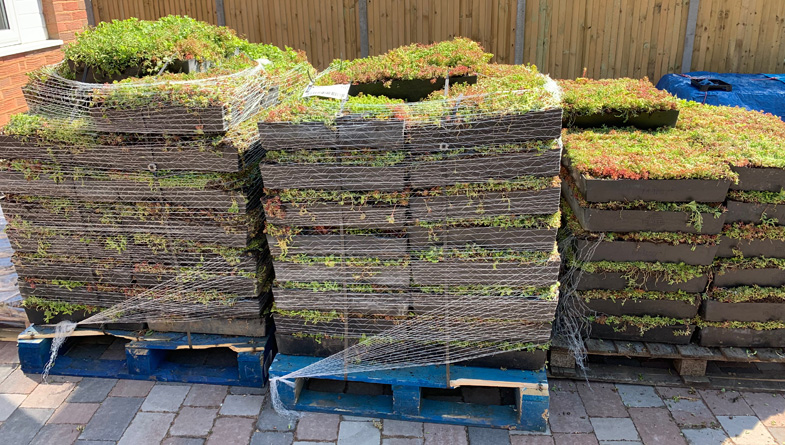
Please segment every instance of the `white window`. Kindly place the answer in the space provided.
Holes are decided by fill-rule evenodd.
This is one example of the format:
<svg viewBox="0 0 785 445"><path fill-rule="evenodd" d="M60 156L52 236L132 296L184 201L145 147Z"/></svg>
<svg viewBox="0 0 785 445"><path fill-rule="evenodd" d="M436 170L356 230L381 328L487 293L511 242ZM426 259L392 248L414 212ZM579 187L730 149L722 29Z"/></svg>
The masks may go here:
<svg viewBox="0 0 785 445"><path fill-rule="evenodd" d="M18 26L16 20L13 0L0 0L0 46L6 46L20 43Z"/></svg>
<svg viewBox="0 0 785 445"><path fill-rule="evenodd" d="M57 40L49 40L40 0L0 0L0 57L12 54L61 45L63 41Z"/></svg>

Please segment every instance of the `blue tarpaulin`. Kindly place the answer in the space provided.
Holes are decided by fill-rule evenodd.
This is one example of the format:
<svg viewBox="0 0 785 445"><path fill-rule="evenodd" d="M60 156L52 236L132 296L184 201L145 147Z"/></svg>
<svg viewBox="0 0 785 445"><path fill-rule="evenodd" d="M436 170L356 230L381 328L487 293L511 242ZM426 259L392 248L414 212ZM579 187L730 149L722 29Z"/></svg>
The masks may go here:
<svg viewBox="0 0 785 445"><path fill-rule="evenodd" d="M663 76L657 84L657 88L665 90L680 98L713 105L740 106L748 109L762 111L774 114L785 120L785 74L737 74L706 72L701 71L682 74L670 74ZM691 77L719 79L732 85L732 91L711 91L703 92L691 85Z"/></svg>

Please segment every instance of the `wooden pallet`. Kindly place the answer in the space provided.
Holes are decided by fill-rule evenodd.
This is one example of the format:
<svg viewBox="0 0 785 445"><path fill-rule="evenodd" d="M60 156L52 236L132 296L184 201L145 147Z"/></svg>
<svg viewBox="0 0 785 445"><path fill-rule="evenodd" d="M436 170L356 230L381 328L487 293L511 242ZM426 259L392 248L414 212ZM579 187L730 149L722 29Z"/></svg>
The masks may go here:
<svg viewBox="0 0 785 445"><path fill-rule="evenodd" d="M446 366L422 366L401 369L370 371L319 377L330 381L360 382L364 384L382 385L390 389L389 393L363 394L319 391L308 385L307 378L297 378L293 387L278 381L277 386L281 400L287 409L296 410L393 419L537 431L546 431L549 400L548 382L545 371L502 370L497 368L485 368L461 366L450 366L448 379ZM512 388L515 393L515 405L485 405L424 397L424 390L431 388L449 389L461 387ZM319 361L319 357L294 356L278 354L270 367L270 377L281 377Z"/></svg>
<svg viewBox="0 0 785 445"><path fill-rule="evenodd" d="M707 376L707 366L713 362L746 364L753 363L785 363L785 348L766 348L748 349L729 347L704 347L696 345L675 345L656 343L586 339L585 344L589 357L614 357L634 359L670 361L678 376L668 375L653 376L647 372L642 379L640 370L621 367L600 366L595 370L580 372L576 369L575 359L564 344L554 340L550 350L550 374L555 377L576 377L607 381L615 381L635 383L635 380L645 383L651 383L652 378L663 384L677 383L700 384L709 384L718 376ZM785 381L785 375L780 379L765 379Z"/></svg>
<svg viewBox="0 0 785 445"><path fill-rule="evenodd" d="M267 370L274 354L274 342L272 337L241 337L167 332L146 334L132 331L110 330L76 329L64 344L50 373L54 375L64 375L84 377L99 377L191 383L202 383L260 387L267 383ZM41 373L49 358L55 328L33 325L20 334L17 341L22 371L29 373Z"/></svg>

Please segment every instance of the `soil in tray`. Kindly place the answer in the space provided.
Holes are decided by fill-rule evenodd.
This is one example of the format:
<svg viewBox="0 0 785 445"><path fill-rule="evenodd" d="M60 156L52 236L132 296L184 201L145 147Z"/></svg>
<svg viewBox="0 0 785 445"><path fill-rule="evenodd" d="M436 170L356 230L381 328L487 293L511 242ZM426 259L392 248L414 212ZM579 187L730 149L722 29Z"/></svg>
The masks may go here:
<svg viewBox="0 0 785 445"><path fill-rule="evenodd" d="M379 167L314 164L260 164L260 168L264 186L269 189L310 189L359 191L366 190L391 191L398 191L406 189L405 181L406 169L402 166Z"/></svg>
<svg viewBox="0 0 785 445"><path fill-rule="evenodd" d="M463 248L468 244L475 244L486 249L508 249L532 251L551 251L556 240L557 229L535 229L488 227L469 227L429 228L417 226L407 227L408 243L410 248L423 250L433 246Z"/></svg>
<svg viewBox="0 0 785 445"><path fill-rule="evenodd" d="M430 196L414 196L409 200L412 218L423 221L438 221L450 218L458 219L477 218L496 216L523 215L547 215L557 213L559 206L559 187L548 188L548 189L533 191L488 192L476 197L470 197L466 195Z"/></svg>
<svg viewBox="0 0 785 445"><path fill-rule="evenodd" d="M562 194L566 199L583 229L592 232L638 232L642 231L657 232L678 232L712 234L717 234L721 232L726 216L726 212L716 218L713 214L705 213L700 213L703 224L699 232L691 220L694 216L687 212L671 211L637 210L604 210L581 206L569 186L567 181L562 181Z"/></svg>
<svg viewBox="0 0 785 445"><path fill-rule="evenodd" d="M714 203L724 201L731 183L731 180L713 180L691 179L665 180L595 179L590 179L572 169L571 173L579 190L587 202L633 201L686 202L694 201L699 202Z"/></svg>
<svg viewBox="0 0 785 445"><path fill-rule="evenodd" d="M261 337L268 335L268 325L269 321L267 317L262 317L250 319L237 319L217 317L212 317L209 319L190 322L148 321L148 329L159 332L184 332L236 336Z"/></svg>
<svg viewBox="0 0 785 445"><path fill-rule="evenodd" d="M765 215L766 219L772 222L776 219L776 224L781 225L785 225L785 205L765 204L734 201L729 199L727 202L727 209L728 207L726 222L728 223L741 222L759 224L763 222L763 215Z"/></svg>
<svg viewBox="0 0 785 445"><path fill-rule="evenodd" d="M731 258L736 256L736 252L740 252L745 257L785 258L785 241L774 239L737 239L721 236L719 246L717 253L717 257L722 258Z"/></svg>
<svg viewBox="0 0 785 445"><path fill-rule="evenodd" d="M189 134L218 133L227 131L229 127L225 117L225 111L222 106L200 107L201 108L186 107L175 104L162 105L125 109L100 105L90 108L90 115L93 120L98 131L111 132L146 133Z"/></svg>
<svg viewBox="0 0 785 445"><path fill-rule="evenodd" d="M684 325L680 325L649 328L642 333L638 327L630 325L619 327L593 322L591 326L590 338L623 341L637 341L684 345L689 344L695 329L692 325L688 327Z"/></svg>
<svg viewBox="0 0 785 445"><path fill-rule="evenodd" d="M698 345L706 347L722 347L759 348L767 347L774 348L785 347L785 329L762 330L714 327L701 327L699 333L699 338Z"/></svg>
<svg viewBox="0 0 785 445"><path fill-rule="evenodd" d="M366 95L383 96L396 99L402 99L408 102L419 102L426 98L433 92L445 89L445 78L437 78L435 79L421 79L393 80L389 82L376 82L357 84L351 84L349 91L349 96L356 96L361 93ZM478 76L462 76L452 77L448 80L451 86L460 83L475 84Z"/></svg>
<svg viewBox="0 0 785 445"><path fill-rule="evenodd" d="M713 285L717 287L751 286L774 287L785 286L785 269L773 268L747 269L740 269L721 271L715 271L714 276Z"/></svg>
<svg viewBox="0 0 785 445"><path fill-rule="evenodd" d="M594 289L617 290L627 289L632 281L634 288L650 291L667 292L673 292L682 291L690 293L700 293L705 291L709 281L708 274L699 276L680 283L669 283L666 279L658 277L654 275L647 277L639 274L631 279L624 277L625 273L619 272L600 272L590 273L582 270L577 277L576 290L590 290Z"/></svg>
<svg viewBox="0 0 785 445"><path fill-rule="evenodd" d="M560 264L558 259L539 264L522 264L515 262L506 263L489 261L469 261L449 260L436 263L418 260L414 260L411 264L412 282L421 285L495 285L524 286L549 286L557 281Z"/></svg>
<svg viewBox="0 0 785 445"><path fill-rule="evenodd" d="M337 131L320 122L305 122L301 123L281 122L259 122L258 127L262 147L267 150L299 150L303 147L308 147L312 149L323 148L333 148L337 146Z"/></svg>
<svg viewBox="0 0 785 445"><path fill-rule="evenodd" d="M662 300L642 299L635 300L631 299L620 299L618 298L614 300L608 299L593 299L583 302L587 309L589 314L593 312L610 315L619 316L627 315L636 316L643 316L647 315L674 318L693 318L697 315L700 302L700 298L695 298L695 302L663 299Z"/></svg>
<svg viewBox="0 0 785 445"><path fill-rule="evenodd" d="M307 204L304 210L286 203L277 205L272 197L267 203L265 208L267 221L276 225L284 225L308 227L338 227L342 225L347 228L359 228L393 230L402 230L405 223L409 221L408 208L404 206L380 205L371 204L362 206L341 205L334 203Z"/></svg>
<svg viewBox="0 0 785 445"><path fill-rule="evenodd" d="M316 282L335 281L351 283L363 283L387 286L408 286L410 279L409 267L405 265L395 266L341 266L340 264L330 267L323 263L300 264L291 262L275 261L273 266L276 278L281 281L310 282Z"/></svg>
<svg viewBox="0 0 785 445"><path fill-rule="evenodd" d="M779 321L785 321L785 301L775 302L747 302L729 303L708 299L703 302L701 310L702 318L707 321L713 322L726 321L756 322Z"/></svg>
<svg viewBox="0 0 785 445"><path fill-rule="evenodd" d="M442 126L446 132L447 140L451 147L468 147L486 145L491 141L495 144L513 144L535 140L550 140L559 138L561 134L561 127L562 109L557 109L542 111L533 111L523 114L509 114L475 118L470 122L443 122Z"/></svg>
<svg viewBox="0 0 785 445"><path fill-rule="evenodd" d="M491 155L473 155L457 156L435 161L423 161L415 159L409 167L409 179L412 187L418 189L425 189L452 185L458 183L483 183L493 179L498 183L505 180L510 180L524 176L540 176L553 177L559 174L560 149L552 149L541 152L535 150Z"/></svg>
<svg viewBox="0 0 785 445"><path fill-rule="evenodd" d="M739 182L730 186L730 190L759 191L763 191L778 192L785 189L785 169L773 168L739 167L732 167L732 170L739 175Z"/></svg>
<svg viewBox="0 0 785 445"><path fill-rule="evenodd" d="M664 243L629 241L602 241L583 239L576 239L576 258L581 261L650 262L684 263L691 265L711 265L719 246L718 244L704 244L700 245L680 244L676 245Z"/></svg>
<svg viewBox="0 0 785 445"><path fill-rule="evenodd" d="M44 311L35 309L25 308L25 312L30 323L37 325L43 325L47 324L52 325L56 324L62 321L67 321L78 322L87 319L91 314L81 310L75 311L71 314L59 314L54 316L47 322ZM137 331L146 330L148 326L144 323L110 323L106 324L84 324L79 326L87 328L98 328L120 330Z"/></svg>
<svg viewBox="0 0 785 445"><path fill-rule="evenodd" d="M588 128L605 126L610 127L627 127L632 126L640 129L647 130L665 127L675 127L679 116L679 110L662 110L649 113L643 113L627 118L611 113L607 113L578 116L572 116L564 120L565 126L570 127Z"/></svg>
<svg viewBox="0 0 785 445"><path fill-rule="evenodd" d="M287 247L287 255L303 254L319 256L324 256L344 253L344 256L354 257L403 258L407 253L407 237L364 235L341 235L337 233L320 234L315 233L311 234L302 234L294 235ZM268 235L267 240L272 255L277 256L281 255L282 251L276 238Z"/></svg>

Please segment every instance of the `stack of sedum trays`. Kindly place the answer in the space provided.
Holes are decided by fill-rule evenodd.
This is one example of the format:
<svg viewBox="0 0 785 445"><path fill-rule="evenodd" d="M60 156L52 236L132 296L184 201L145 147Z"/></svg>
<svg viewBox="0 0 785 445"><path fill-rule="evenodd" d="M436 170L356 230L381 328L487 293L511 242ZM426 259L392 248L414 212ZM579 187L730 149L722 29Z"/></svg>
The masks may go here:
<svg viewBox="0 0 785 445"><path fill-rule="evenodd" d="M121 327L137 328L149 320L149 329L260 336L267 335L265 313L270 301L271 266L263 230L263 214L260 206L258 165L261 155L252 115L277 101L282 78L295 83L293 69L304 62L301 54L239 40L232 32L180 17L168 17L156 22L118 21L84 32L66 51L66 62L34 73L25 91L32 114L15 115L0 135L0 158L5 159L0 174L0 189L5 195L4 208L25 308L33 323L53 323L66 319L78 321L110 307ZM134 70L94 64L85 48L112 35L132 41L136 32L157 32L161 29L189 28L193 39L208 38L209 70L189 73L176 59L158 67L162 54L139 52L138 59L124 62ZM118 83L96 83L111 75ZM177 49L188 42L173 41ZM135 305L122 306L131 299Z"/></svg>
<svg viewBox="0 0 785 445"><path fill-rule="evenodd" d="M268 110L258 126L266 156L261 165L267 238L273 256L276 339L280 354L327 356L359 343L369 345L405 343L413 354L429 355L432 364L471 358L470 364L538 370L543 367L558 295L559 256L555 244L559 220L559 179L561 111L555 84L533 67L487 64L489 58L475 42L459 39L427 46L411 45L377 57L334 63L307 91L314 96L294 98ZM332 84L349 84L344 100L318 96L341 88Z"/></svg>

